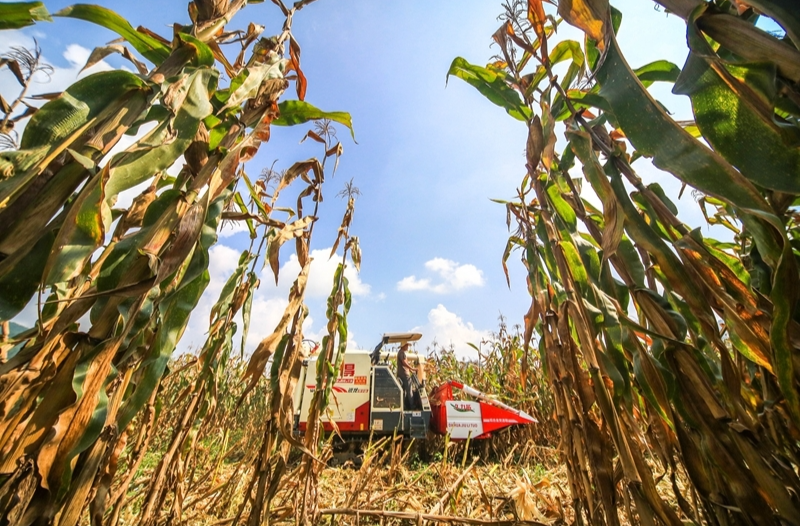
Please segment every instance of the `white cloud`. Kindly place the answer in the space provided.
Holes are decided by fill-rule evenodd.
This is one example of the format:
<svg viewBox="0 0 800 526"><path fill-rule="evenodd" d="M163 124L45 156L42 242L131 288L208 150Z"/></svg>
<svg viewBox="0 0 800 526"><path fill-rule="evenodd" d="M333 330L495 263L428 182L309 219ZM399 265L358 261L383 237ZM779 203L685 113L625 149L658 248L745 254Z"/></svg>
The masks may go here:
<svg viewBox="0 0 800 526"><path fill-rule="evenodd" d="M426 279L419 279L412 275L404 278L400 281L397 285L398 290L402 291L406 291L425 290L431 288L430 280Z"/></svg>
<svg viewBox="0 0 800 526"><path fill-rule="evenodd" d="M81 67L86 63L90 55L91 51L77 44L69 44L63 54L63 56L68 62L74 66Z"/></svg>
<svg viewBox="0 0 800 526"><path fill-rule="evenodd" d="M411 331L423 333L423 337L416 348L423 349L431 347L434 342L440 347L447 348L453 347L457 356L463 359L476 359L478 353L467 344L471 343L478 346L482 340L492 337L490 331L477 329L471 322L466 322L458 315L449 311L444 305L440 304L428 313L428 323L421 327L416 327Z"/></svg>
<svg viewBox="0 0 800 526"><path fill-rule="evenodd" d="M254 298L251 313L251 320L246 345L247 351L252 351L262 339L271 334L279 322L288 303L287 299L278 297L272 297L268 298L262 293L257 292ZM306 324L311 323L307 319Z"/></svg>
<svg viewBox="0 0 800 526"><path fill-rule="evenodd" d="M479 287L484 285L485 281L481 270L471 264L460 264L451 260L437 257L424 263L426 269L437 276L437 282L433 283L430 278L418 278L414 275L405 277L397 283L397 290L402 291L429 290L438 294L448 293L472 287Z"/></svg>
<svg viewBox="0 0 800 526"><path fill-rule="evenodd" d="M241 252L228 246L220 244L216 244L209 249L209 272L211 277L212 283L221 281L220 285L220 289L226 279L237 267Z"/></svg>
<svg viewBox="0 0 800 526"><path fill-rule="evenodd" d="M329 258L330 248L311 250L310 256L312 260L306 291L306 298L327 298L331 292L334 274L341 260L341 256L337 254L333 258ZM287 291L300 271L301 268L296 254L292 254L287 262L279 270L279 287ZM344 275L348 279L350 292L354 296L366 296L370 294L371 286L362 282L352 262L348 262ZM275 282L270 270L263 278Z"/></svg>

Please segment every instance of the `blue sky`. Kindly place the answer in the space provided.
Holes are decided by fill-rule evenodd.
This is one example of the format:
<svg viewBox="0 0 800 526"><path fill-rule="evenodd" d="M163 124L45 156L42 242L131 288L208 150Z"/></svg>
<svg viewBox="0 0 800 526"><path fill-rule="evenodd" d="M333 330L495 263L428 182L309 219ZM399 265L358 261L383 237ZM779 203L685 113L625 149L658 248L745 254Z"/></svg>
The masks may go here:
<svg viewBox="0 0 800 526"><path fill-rule="evenodd" d="M311 319L306 328L313 338L324 330L324 306L336 262L327 260L345 204L335 196L352 177L362 194L357 203L352 233L360 237L363 254L362 273L350 275L355 299L348 319L354 346L372 347L384 332L415 330L423 331L422 349L434 339L468 355L467 342L477 343L496 327L501 312L511 325L520 323L529 303L522 270L516 255L510 259L511 289L507 287L500 261L507 237L504 208L489 198L510 199L524 174L525 127L455 77L445 87L445 74L456 55L478 64L486 63L498 50L490 45L501 8L500 2L461 0L382 2L374 0L319 0L296 15L293 30L302 48L302 65L309 82L307 101L323 109L351 112L358 144L353 142L344 128L338 132L345 150L335 177L329 178L312 245L315 261L307 299ZM18 32L5 32L0 51L38 39L47 61L57 68L51 83L38 85L36 92L58 91L73 82L91 50L117 37L110 32L82 21L58 19ZM614 3L624 14L619 42L633 68L658 59L668 59L682 67L686 54L684 21L657 11L651 1L627 0ZM211 304L249 239L246 233L223 230L219 245L212 251L212 283L181 344L183 350L203 343ZM248 350L269 333L283 309L289 286L299 266L284 248L279 287L265 271L255 304ZM276 129L246 170L253 175L274 162L276 170L321 153L313 141L299 142L309 126ZM130 20L168 37L172 21L189 22L184 2L144 1L101 1ZM266 26L265 35L278 33L282 24L277 8L269 1L243 9L232 26L241 27L252 21ZM688 99L671 95L669 86L654 86L651 91L680 119L692 118ZM635 165L646 182L659 182L676 201L679 186L669 174L660 173L643 160ZM703 219L689 191L678 204L685 221L698 227ZM14 82L6 72L0 73L0 90L5 98L14 93ZM122 60L111 57L91 70L127 66ZM580 39L578 32L563 24L558 37ZM44 1L52 12L69 3ZM34 320L30 308L19 317L24 323Z"/></svg>

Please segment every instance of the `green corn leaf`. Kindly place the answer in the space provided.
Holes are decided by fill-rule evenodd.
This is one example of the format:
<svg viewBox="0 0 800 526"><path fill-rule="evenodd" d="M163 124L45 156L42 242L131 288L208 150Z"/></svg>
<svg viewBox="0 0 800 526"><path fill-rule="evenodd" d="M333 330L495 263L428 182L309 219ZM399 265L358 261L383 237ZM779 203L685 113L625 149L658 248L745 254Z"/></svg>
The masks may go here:
<svg viewBox="0 0 800 526"><path fill-rule="evenodd" d="M42 2L11 2L7 3L0 3L0 30L13 29L17 29L35 24L38 21L52 21L49 12Z"/></svg>
<svg viewBox="0 0 800 526"><path fill-rule="evenodd" d="M563 250L566 261L573 279L580 289L582 295L588 294L590 289L588 274L581 260L580 254L573 244L569 242L562 242L560 246ZM569 278L563 275L562 279L566 280Z"/></svg>
<svg viewBox="0 0 800 526"><path fill-rule="evenodd" d="M111 223L110 210L106 204L104 194L107 170L103 170L86 185L70 208L53 246L53 252L45 269L44 284L50 285L71 279L80 273L93 252L103 243L106 229Z"/></svg>
<svg viewBox="0 0 800 526"><path fill-rule="evenodd" d="M461 57L457 57L451 64L447 76L448 80L451 75L460 78L475 88L490 101L506 110L508 114L520 121L527 121L531 116L531 110L525 106L519 93L508 85L502 71L492 68L485 68L471 64Z"/></svg>
<svg viewBox="0 0 800 526"><path fill-rule="evenodd" d="M537 213L537 216L535 225L536 231L536 236L540 239L542 248L542 259L544 260L547 271L550 276L558 276L558 268L553 251L553 247L549 239L543 222ZM530 258L534 258L538 256L535 251L529 249L528 256Z"/></svg>
<svg viewBox="0 0 800 526"><path fill-rule="evenodd" d="M622 130L639 153L652 158L655 166L672 174L688 184L710 195L723 199L741 209L757 210L772 215L772 209L755 186L717 153L711 150L695 139L667 115L665 111L650 95L632 71L619 50L616 38L612 36L608 40L606 57L595 75L601 86L599 94L608 102ZM753 214L743 214L741 219L750 230L766 260L774 264L780 259L781 251L764 219Z"/></svg>
<svg viewBox="0 0 800 526"><path fill-rule="evenodd" d="M272 124L282 126L291 126L315 120L324 119L329 119L344 125L351 131L351 137L355 140L354 131L350 114L346 112L325 112L304 101L294 100L288 100L278 104L280 112L280 117L272 121Z"/></svg>
<svg viewBox="0 0 800 526"><path fill-rule="evenodd" d="M579 42L571 40L565 40L558 43L550 53L549 59L551 67L561 62L568 60L572 61L571 65L577 69L576 74L584 67L585 59L582 48ZM531 78L530 83L526 89L526 93L530 94L535 90L547 74L544 66L539 66L534 74L531 74ZM571 82L567 79L562 79L561 84L564 89L568 89Z"/></svg>
<svg viewBox="0 0 800 526"><path fill-rule="evenodd" d="M123 403L118 416L118 425L120 430L124 429L141 409L159 384L172 354L188 323L190 315L198 303L210 280L208 269L209 260L208 249L217 241L217 225L229 192L225 192L209 205L198 245L178 287L162 301L158 308L161 320L155 340L141 366L141 374L140 379L132 393ZM121 241L118 246L137 236L138 233ZM175 192L177 197L181 193Z"/></svg>
<svg viewBox="0 0 800 526"><path fill-rule="evenodd" d="M146 89L144 81L130 72L118 70L95 73L77 81L55 99L48 102L33 115L26 126L20 142L20 149L31 149L41 146L49 146L53 147L98 116L113 103L119 100L132 91Z"/></svg>
<svg viewBox="0 0 800 526"><path fill-rule="evenodd" d="M657 60L633 71L639 79L643 86L648 87L655 82L666 82L675 83L681 72L680 68L673 63L666 60Z"/></svg>
<svg viewBox="0 0 800 526"><path fill-rule="evenodd" d="M710 150L692 137L673 121L648 93L631 70L620 52L616 39L612 37L608 43L607 55L597 73L597 79L601 86L599 95L607 101L626 136L638 151L652 159L655 165L702 191L724 199L737 206L768 211L770 208L756 188L716 153Z"/></svg>
<svg viewBox="0 0 800 526"><path fill-rule="evenodd" d="M622 398L627 406L631 407L633 400L631 385L631 378L629 361L624 352L621 343L621 329L617 319L615 325L606 327L604 333L605 353L601 353L610 358L622 380L622 384L621 391L616 382L614 395L617 399Z"/></svg>
<svg viewBox="0 0 800 526"><path fill-rule="evenodd" d="M770 373L774 374L772 363L769 361L765 351L762 347L770 342L762 341L752 341L757 338L752 332L752 327L746 322L735 316L729 316L726 320L729 330L729 335L734 348L743 356L755 364L762 366Z"/></svg>
<svg viewBox="0 0 800 526"><path fill-rule="evenodd" d="M703 334L698 320L692 312L687 302L683 301L679 295L671 291L666 294L669 303L684 320L688 330L693 332L695 334Z"/></svg>
<svg viewBox="0 0 800 526"><path fill-rule="evenodd" d="M117 421L118 429L124 430L130 422L146 403L160 382L170 358L188 323L190 314L197 304L210 280L207 270L201 275L182 287L170 299L159 306L162 321L153 344L140 368L140 378L132 393L127 397L120 409Z"/></svg>
<svg viewBox="0 0 800 526"><path fill-rule="evenodd" d="M185 33L178 33L178 38L185 43L193 46L196 50L195 57L191 64L196 67L212 67L215 62L213 52L208 45L194 37Z"/></svg>
<svg viewBox="0 0 800 526"><path fill-rule="evenodd" d="M254 187L247 174L243 172L242 174L242 178L244 181L249 193L252 200L256 205L259 211L260 211L264 218L268 218L270 216Z"/></svg>
<svg viewBox="0 0 800 526"><path fill-rule="evenodd" d="M620 210L625 216L625 229L631 239L650 253L669 286L681 295L691 307L696 316L705 316L708 320L713 316L707 301L700 293L692 279L686 271L681 261L650 225L646 223L632 203L618 174L613 174L611 180L611 186L620 205ZM633 254L625 255L627 251L621 253L627 260L632 258Z"/></svg>
<svg viewBox="0 0 800 526"><path fill-rule="evenodd" d="M209 136L208 147L209 151L217 150L221 142L227 135L231 128L237 123L237 119L229 117L214 126L209 128ZM211 114L205 121L212 119L217 119ZM207 128L209 124L206 122Z"/></svg>
<svg viewBox="0 0 800 526"><path fill-rule="evenodd" d="M741 281L744 286L749 288L750 284L750 275L740 259L725 251L726 245L710 238L703 238L700 228L696 228L689 233L689 237L702 246L714 258L726 266ZM681 239L676 244L676 246L681 246Z"/></svg>
<svg viewBox="0 0 800 526"><path fill-rule="evenodd" d="M1 219L6 225L5 231L0 233L0 252L7 254L12 254L21 248L29 244L31 239L38 239L46 225L58 212L77 187L87 177L87 172L78 163L72 162L62 167L57 173L38 193L36 200L29 205L22 213L18 213L11 217L6 216ZM0 183L0 189L4 185Z"/></svg>
<svg viewBox="0 0 800 526"><path fill-rule="evenodd" d="M171 49L159 40L145 33L135 30L128 21L112 10L97 5L81 4L76 4L56 12L53 16L59 16L80 19L102 26L116 33L126 40L141 54L156 65L160 65L171 53Z"/></svg>
<svg viewBox="0 0 800 526"><path fill-rule="evenodd" d="M659 183L651 183L646 186L661 200L661 201L674 215L678 215L678 209L671 199L669 199L663 189Z"/></svg>
<svg viewBox="0 0 800 526"><path fill-rule="evenodd" d="M668 242L671 240L668 227L660 221L658 215L648 199L638 191L633 191L630 195L633 202L635 202L639 210L643 212L643 216L648 224L659 234L661 238Z"/></svg>
<svg viewBox="0 0 800 526"><path fill-rule="evenodd" d="M138 309L131 309L138 301L138 297L133 297L127 298L122 302L118 308L125 324L131 323L130 329L122 344L121 348L126 350L122 356L122 360L126 359L136 352L138 348L146 345L146 338L145 329L154 321L153 314L155 310L155 302L159 300L159 296L161 292L160 288L153 287L149 292ZM131 317L132 312L135 316Z"/></svg>
<svg viewBox="0 0 800 526"><path fill-rule="evenodd" d="M570 232L575 232L577 227L577 218L575 212L563 197L559 188L556 184L551 184L547 186L546 190L550 203L556 212L558 216L566 225Z"/></svg>
<svg viewBox="0 0 800 526"><path fill-rule="evenodd" d="M246 214L250 212L246 205L242 197L241 193L237 192L234 195L234 201L236 205L239 209L241 213ZM251 239L255 239L257 235L255 226L253 220L249 218L245 220L245 224L247 225ZM243 171L241 175L245 175Z"/></svg>
<svg viewBox="0 0 800 526"><path fill-rule="evenodd" d="M27 125L21 140L21 152L5 152L0 157L0 166L5 172L7 163L13 176L0 182L0 209L12 202L45 167L68 147L72 141L92 126L101 117L124 107L134 111L139 111L146 95L147 88L140 78L128 72L117 70L97 73L80 80L36 112Z"/></svg>
<svg viewBox="0 0 800 526"><path fill-rule="evenodd" d="M778 126L773 117L774 99L776 95L776 70L774 64L731 65L719 66L715 70L708 61L691 52L679 82L674 89L676 93L688 95L691 99L696 123L704 138L748 179L760 186L778 191L796 194L800 193L800 148L786 143L782 128Z"/></svg>
<svg viewBox="0 0 800 526"><path fill-rule="evenodd" d="M599 352L598 356L603 366L604 372L612 381L614 387L613 390L613 397L615 401L620 401L626 392L626 385L625 378L616 364L609 355L604 352Z"/></svg>
<svg viewBox="0 0 800 526"><path fill-rule="evenodd" d="M567 93L570 99L576 107L576 109L590 107L594 107L611 113L612 109L607 100L594 91L587 92L576 90L571 90Z"/></svg>
<svg viewBox="0 0 800 526"><path fill-rule="evenodd" d="M103 292L113 290L120 286L124 279L125 275L129 273L140 259L144 257L139 251L139 246L146 238L147 230L143 229L136 233L121 240L112 248L110 253L103 262L101 269L97 277L96 282L97 292Z"/></svg>
<svg viewBox="0 0 800 526"><path fill-rule="evenodd" d="M46 144L32 149L24 149L0 152L0 176L3 180L0 183L0 196L10 194L9 188L12 183L16 186L21 186L16 181L21 180L26 173L30 173L31 169L43 160L46 156L49 148Z"/></svg>
<svg viewBox="0 0 800 526"><path fill-rule="evenodd" d="M163 121L146 136L139 141L135 147L114 157L111 162L110 176L106 192L106 199L110 201L121 192L145 181L158 172L171 166L186 150L195 137L201 121L211 114L213 108L209 101L209 90L219 73L214 70L202 68L191 73L175 92L172 100L182 101L173 119Z"/></svg>
<svg viewBox="0 0 800 526"><path fill-rule="evenodd" d="M343 308L343 312L345 316L349 313L352 303L352 296L349 287L349 280L345 277L343 280L343 287L344 297ZM346 339L346 332L345 334L345 341Z"/></svg>
<svg viewBox="0 0 800 526"><path fill-rule="evenodd" d="M595 283L600 279L601 267L601 263L597 247L591 240L591 236L578 233L573 233L569 236L579 253L583 264L591 281Z"/></svg>
<svg viewBox="0 0 800 526"><path fill-rule="evenodd" d="M632 352L633 356L633 369L635 378L642 393L651 405L668 425L674 429L674 424L672 420L669 416L669 403L664 384L665 384L656 361L650 356L646 352L642 352L640 347L634 345L635 351Z"/></svg>
<svg viewBox="0 0 800 526"><path fill-rule="evenodd" d="M789 410L796 426L800 426L800 396L795 386L794 364L793 357L795 351L792 343L790 334L793 321L793 313L800 290L797 261L786 233L784 224L778 218L771 214L764 214L757 211L745 211L761 216L763 220L772 226L775 232L783 238L783 246L782 253L774 272L770 298L773 304L773 318L770 330L770 338L775 362L773 366L781 391L786 399Z"/></svg>
<svg viewBox="0 0 800 526"><path fill-rule="evenodd" d="M231 87L223 92L215 95L225 103L223 110L228 108L237 107L246 100L256 95L262 82L267 78L270 71L273 66L266 64L258 64L245 69L231 81Z"/></svg>
<svg viewBox="0 0 800 526"><path fill-rule="evenodd" d="M604 260L612 256L617 250L624 231L624 224L623 215L619 210L618 204L606 175L592 149L591 140L587 132L579 130L569 130L566 135L569 141L570 151L581 160L584 174L603 204L603 215L604 225L602 243L603 254Z"/></svg>
<svg viewBox="0 0 800 526"><path fill-rule="evenodd" d="M43 272L51 252L56 233L55 231L49 231L40 238L27 253L19 251L13 256L0 262L0 319L9 320L22 311L36 291L41 281Z"/></svg>

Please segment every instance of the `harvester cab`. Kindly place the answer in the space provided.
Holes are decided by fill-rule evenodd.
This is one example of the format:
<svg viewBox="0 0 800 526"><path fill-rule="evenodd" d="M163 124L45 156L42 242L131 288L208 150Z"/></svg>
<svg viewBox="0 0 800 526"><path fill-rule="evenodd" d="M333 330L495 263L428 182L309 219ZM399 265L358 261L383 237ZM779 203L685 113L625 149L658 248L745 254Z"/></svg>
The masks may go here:
<svg viewBox="0 0 800 526"><path fill-rule="evenodd" d="M396 373L396 352L402 344L417 342L421 337L420 333L386 333L373 351L359 350L348 350L338 376L332 388L332 399L325 414L321 418L325 431L332 431L335 424L340 434L349 438L364 438L370 435L391 435L395 433L417 439L425 439L430 425L431 409L425 386L425 357L415 352L407 352L407 360L417 368L411 375L412 397L410 406L405 399L402 385ZM318 355L312 354L303 363L304 367L294 395L295 419L297 431L304 433L306 427L309 408L316 386L314 380Z"/></svg>

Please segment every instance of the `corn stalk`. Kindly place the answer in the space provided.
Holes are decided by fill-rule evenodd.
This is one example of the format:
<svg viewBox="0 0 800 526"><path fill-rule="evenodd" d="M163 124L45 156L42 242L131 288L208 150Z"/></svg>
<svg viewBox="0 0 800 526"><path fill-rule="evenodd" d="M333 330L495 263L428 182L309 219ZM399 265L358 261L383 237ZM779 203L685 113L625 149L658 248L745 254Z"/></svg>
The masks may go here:
<svg viewBox="0 0 800 526"><path fill-rule="evenodd" d="M201 430L212 422L221 400L216 388L232 352L236 315L242 308L246 326L253 292L259 283L253 267L262 251L276 274L280 247L290 239L298 240L298 255L308 254L311 227L317 218L292 211L284 222L274 217L277 194L300 176L319 200L322 176L307 177L314 160L294 164L269 200L248 179L242 167L270 137L271 128L328 118L350 127L350 116L341 112L326 113L305 102L306 81L300 66L300 47L291 32L293 16L310 1L297 2L290 9L277 0L284 22L276 37L261 37L264 27L251 23L246 30L226 32L224 27L245 4L244 0L198 0L189 4L191 25L176 24L170 39L130 24L110 9L77 4L52 15L89 21L117 32L125 42L95 49L88 65L114 52L132 61L139 73L118 70L92 74L54 96L28 119L17 148L0 155L0 321L11 320L30 304L35 306L37 321L29 330L0 342L0 513L7 524L53 523L68 526L76 524L91 500L92 522L102 524L106 510L112 510L108 520L115 525L130 477L116 494L110 488L133 421L139 422L134 462L139 462L151 439L156 419L152 404L191 313L209 282L209 256L220 220L247 221L253 240L262 232L259 248L246 250L212 311L210 336L198 355L199 370L193 382L178 391L176 404L183 412L146 490L140 517L142 524L183 520L186 490L194 483L193 454ZM17 28L51 18L41 2L0 6L0 29ZM292 291L290 323L280 323L275 332L300 343L306 263ZM275 335L260 344L246 372L251 390L264 368L265 349L273 349ZM119 195L142 183L148 186L126 210L114 208ZM108 155L125 133L138 137L131 148ZM231 62L220 49L227 42L239 43L240 51ZM176 177L166 172L182 154L186 163ZM279 100L294 79L298 100ZM5 122L18 122L11 106L4 103ZM217 64L225 69L231 83L222 85ZM136 134L146 122L153 126L149 132ZM140 62L127 46L131 47L148 62ZM2 65L13 69L16 62L5 59Z"/></svg>
<svg viewBox="0 0 800 526"><path fill-rule="evenodd" d="M630 523L678 525L687 520L712 524L780 524L800 521L797 436L800 417L796 304L799 277L794 244L797 223L792 207L800 190L800 150L797 146L799 107L794 69L800 66L795 12L778 1L763 0L737 11L729 3L659 2L686 18L690 53L683 68L661 60L632 70L614 37L623 16L603 0L561 0L557 14L586 33L585 42L550 42L558 20L546 13L540 0L510 1L494 39L501 51L495 62L481 68L457 57L449 72L471 84L527 127L526 172L516 200L504 203L515 228L503 257L504 263L515 249L521 252L532 303L525 317L525 346L536 335L553 391L561 434L560 455L567 465L576 521L594 524L621 524L620 509ZM630 164L642 156L694 189L710 222L731 228L733 242L711 240L677 218L678 210L657 183L646 184ZM648 92L646 87L661 81L675 83L674 92L691 97L695 121L676 123ZM785 27L788 37L782 41L753 27L760 9ZM557 122L569 145L560 156L555 151ZM601 200L600 210L581 194L583 185ZM584 181L570 172L578 162Z"/></svg>

